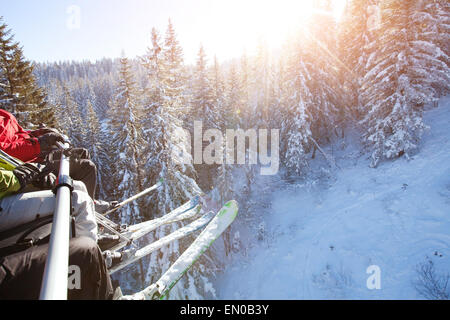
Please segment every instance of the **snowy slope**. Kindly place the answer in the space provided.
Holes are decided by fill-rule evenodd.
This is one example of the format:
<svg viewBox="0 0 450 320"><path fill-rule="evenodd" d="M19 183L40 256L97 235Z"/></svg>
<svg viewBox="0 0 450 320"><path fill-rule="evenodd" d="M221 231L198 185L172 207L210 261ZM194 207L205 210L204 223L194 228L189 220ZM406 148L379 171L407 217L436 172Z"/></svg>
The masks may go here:
<svg viewBox="0 0 450 320"><path fill-rule="evenodd" d="M435 264L437 273L450 273L450 97L442 100L439 107L425 112L425 123L432 127L422 140L420 152L409 161L403 158L396 161L381 163L377 169L369 168L368 154L359 153L359 147L346 147L341 157L337 156L339 168L325 184L317 187L287 185L272 194L269 214L264 214L265 235L263 240L250 237L242 242L241 255L237 254L225 273L217 279L218 298L223 299L422 299L415 287L418 277L417 266L430 260ZM370 275L365 272L370 265L379 265L381 272L381 290L368 290L366 283Z"/></svg>

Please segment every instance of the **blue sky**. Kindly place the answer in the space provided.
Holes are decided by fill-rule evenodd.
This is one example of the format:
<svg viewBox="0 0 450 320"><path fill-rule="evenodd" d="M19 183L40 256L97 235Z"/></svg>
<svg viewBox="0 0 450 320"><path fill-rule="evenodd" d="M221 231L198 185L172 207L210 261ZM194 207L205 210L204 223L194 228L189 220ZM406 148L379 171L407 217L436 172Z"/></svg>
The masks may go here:
<svg viewBox="0 0 450 320"><path fill-rule="evenodd" d="M211 60L215 53L220 60L240 55L244 50L251 52L262 38L267 36L270 42L279 45L285 35L295 22L300 21L308 10L304 5L309 0L121 0L0 0L2 4L0 13L15 35L15 39L23 45L26 58L40 62L68 60L95 60L104 57L119 57L123 51L130 57L143 54L149 45L151 28L155 27L164 35L169 17L171 18L183 47L186 60L192 63L202 42Z"/></svg>
<svg viewBox="0 0 450 320"><path fill-rule="evenodd" d="M155 0L151 1L139 0L129 0L125 1L113 0L13 0L1 0L2 4L1 14L15 35L15 39L24 46L25 55L30 59L40 61L77 60L90 59L94 60L103 57L119 57L123 49L128 56L133 56L144 53L149 43L151 27L156 26L161 32L165 30L169 16L173 19L175 24L189 24L181 9L179 0ZM79 28L76 27L76 11L68 12L69 8L75 5L80 9L79 20ZM188 43L192 48L193 44L190 38Z"/></svg>

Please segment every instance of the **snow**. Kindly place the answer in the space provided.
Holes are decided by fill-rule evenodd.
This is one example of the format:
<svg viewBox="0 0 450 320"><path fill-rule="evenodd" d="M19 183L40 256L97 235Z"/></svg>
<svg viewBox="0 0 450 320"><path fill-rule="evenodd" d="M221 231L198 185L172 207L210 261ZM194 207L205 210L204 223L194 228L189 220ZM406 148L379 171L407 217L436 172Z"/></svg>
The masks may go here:
<svg viewBox="0 0 450 320"><path fill-rule="evenodd" d="M357 142L357 137L347 137L345 143L340 144L346 149L334 153L340 169L330 173L326 179L310 183L285 184L273 191L270 201L270 208L253 230L240 219L246 213L240 212L234 226L240 223L241 246L245 247L229 264L223 274L219 274L215 282L218 299L423 299L416 288L418 265L432 261L438 274L448 274L450 262L450 128L450 96L441 100L440 106L425 113L424 122L432 128L424 135L419 151L408 160L404 158L383 162L375 169L369 167L370 161ZM375 265L380 268L381 289L368 290L368 268ZM256 195L252 201L260 201Z"/></svg>

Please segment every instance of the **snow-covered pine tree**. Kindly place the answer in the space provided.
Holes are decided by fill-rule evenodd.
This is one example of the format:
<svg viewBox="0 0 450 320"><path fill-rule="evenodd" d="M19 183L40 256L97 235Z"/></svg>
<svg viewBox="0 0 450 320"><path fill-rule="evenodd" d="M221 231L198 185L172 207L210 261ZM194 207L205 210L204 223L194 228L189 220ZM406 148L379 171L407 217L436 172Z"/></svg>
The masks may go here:
<svg viewBox="0 0 450 320"><path fill-rule="evenodd" d="M156 151L160 152L153 157L153 161L159 163L160 177L165 179L165 187L161 189L157 198L158 208L158 212L166 213L180 205L189 199L200 191L193 178L195 177L195 171L192 164L186 163L185 159L180 159L178 151L186 151L181 156L188 156L187 150L183 150L187 142L182 125L181 119L186 110L184 93L185 85L183 81L183 56L182 49L179 44L172 23L169 21L165 42L163 49L163 57L161 79L161 84L163 89L163 93L161 105L155 111L155 115L158 119L154 123L158 125L155 128L155 137L150 137L158 141L160 146Z"/></svg>
<svg viewBox="0 0 450 320"><path fill-rule="evenodd" d="M252 73L250 60L245 50L241 57L240 62L240 70L239 74L241 83L240 84L241 96L240 119L239 118L240 123L239 126L245 128L253 127L260 121L261 117L261 111L257 108L257 104L251 103L252 99L251 95L252 85Z"/></svg>
<svg viewBox="0 0 450 320"><path fill-rule="evenodd" d="M152 31L152 45L144 59L144 64L147 70L148 79L146 91L146 108L145 133L149 141L146 170L153 173L148 176L147 184L154 183L161 178L165 180L164 187L151 195L148 200L148 210L154 214L164 214L174 209L200 191L193 178L196 175L192 164L185 163L178 153L184 151L183 157L190 156L185 148L187 141L182 128L183 124L181 118L186 110L184 103L185 99L184 95L183 68L183 54L175 33L172 23L169 21L164 45L161 45L156 29Z"/></svg>
<svg viewBox="0 0 450 320"><path fill-rule="evenodd" d="M206 55L203 46L200 46L193 78L193 94L191 115L193 115L193 120L199 120L203 121L203 126L205 129L218 128L217 121L218 123L217 112L214 108L213 94L208 65Z"/></svg>
<svg viewBox="0 0 450 320"><path fill-rule="evenodd" d="M225 120L222 112L224 107L225 101L225 85L222 71L220 63L219 63L216 55L214 58L214 63L212 73L212 92L213 108L216 112L217 125L219 129L223 129L223 124Z"/></svg>
<svg viewBox="0 0 450 320"><path fill-rule="evenodd" d="M228 128L230 115L233 115L233 112L229 112L227 108L225 81L222 71L221 65L219 63L217 57L214 57L213 76L212 74L213 82L213 94L214 110L216 110L218 119L218 128L223 132ZM231 170L232 166L228 165L225 162L217 167L216 172L215 184L220 196L218 200L222 203L229 200L232 196L232 183Z"/></svg>
<svg viewBox="0 0 450 320"><path fill-rule="evenodd" d="M188 107L187 100L184 94L186 89L186 74L184 66L183 50L179 43L176 32L170 19L168 25L166 32L164 44L162 51L163 56L162 71L163 75L162 79L164 91L163 100L164 107L167 113L168 112L184 121L188 113Z"/></svg>
<svg viewBox="0 0 450 320"><path fill-rule="evenodd" d="M229 67L227 83L227 87L225 95L226 102L223 111L224 116L223 117L225 120L223 124L224 128L240 128L240 123L241 115L243 107L243 102L242 93L243 95L242 83L240 79L240 74L235 61L232 61Z"/></svg>
<svg viewBox="0 0 450 320"><path fill-rule="evenodd" d="M314 102L309 86L311 81L311 77L304 61L304 54L300 40L298 40L290 46L286 69L285 84L286 89L283 93L285 96L282 101L283 120L282 124L281 137L284 137L282 144L282 161L286 167L288 175L301 175L306 173L308 167L307 154L310 150L312 133L310 128L311 126L311 117L308 113Z"/></svg>
<svg viewBox="0 0 450 320"><path fill-rule="evenodd" d="M161 168L159 156L166 148L165 139L165 121L163 109L164 95L163 70L164 59L161 40L159 32L154 28L152 28L151 37L151 47L147 48L146 54L141 58L141 62L146 72L146 84L143 91L143 113L142 124L143 136L146 137L146 143L144 147L144 153L146 157L144 166L145 170L145 185L152 185L160 179ZM152 217L159 214L157 205L155 204L156 198L151 195L145 200L145 206L144 215L147 219Z"/></svg>
<svg viewBox="0 0 450 320"><path fill-rule="evenodd" d="M408 1L388 0L381 3L382 24L377 33L377 40L368 47L371 53L367 63L367 73L363 79L362 98L365 114L362 124L365 129L364 142L372 148L372 166L376 166L383 158L391 159L403 155L408 156L418 147L418 143L423 132L426 127L422 119L423 106L432 100L436 92L432 84L441 81L449 83L448 73L442 72L443 62L439 59L444 53L432 42L417 39L417 22L415 18L421 9L420 0Z"/></svg>
<svg viewBox="0 0 450 320"><path fill-rule="evenodd" d="M267 128L279 129L281 128L283 111L281 109L285 106L284 99L286 96L286 88L285 84L287 80L286 77L287 73L286 66L286 59L282 54L280 57L272 56L272 60L270 68L269 93L268 104L268 115Z"/></svg>
<svg viewBox="0 0 450 320"><path fill-rule="evenodd" d="M145 110L145 114L152 113L154 108L155 109L162 105L163 93L162 75L163 61L163 56L161 40L158 31L154 28L152 28L151 37L151 42L152 46L148 48L146 54L141 58L142 64L147 72L146 87L144 88ZM154 125L150 123L145 126L147 127L151 127Z"/></svg>
<svg viewBox="0 0 450 320"><path fill-rule="evenodd" d="M441 63L434 62L435 73L440 72L447 73L447 79L450 66L450 3L447 1L420 1L416 3L416 9L411 18L411 23L415 30L414 37L418 45L422 44L424 46L423 50L428 50L427 54L434 55ZM436 78L432 85L436 92L436 100L450 92L450 85L448 81L441 81L445 80L445 76ZM438 48L441 52L438 53ZM429 46L431 42L432 47Z"/></svg>
<svg viewBox="0 0 450 320"><path fill-rule="evenodd" d="M152 171L154 179L149 183L156 183L155 179L164 178L163 186L150 195L148 199L146 210L153 215L164 215L202 192L194 179L195 172L187 145L190 143L184 130L181 118L185 115L186 110L185 103L186 99L184 95L185 90L183 58L183 53L177 39L172 23L169 21L164 44L161 48L161 56L158 51L158 41L154 41L148 55L150 57L157 53L158 61L153 58L147 60L151 67L146 69L153 71L147 73L149 77L148 81L149 87L147 91L147 106L152 109L148 114L146 133L151 144L147 160L146 168ZM147 273L149 282L154 281L179 255L180 251L188 245L181 241L177 241L163 248L157 253L150 255L149 267ZM188 280L182 279L173 292L180 298L195 298L197 293L192 281L198 281L202 278L195 275L195 268L188 273ZM152 237L159 239L180 227L180 222L158 229ZM157 99L153 101L151 94L156 92Z"/></svg>
<svg viewBox="0 0 450 320"><path fill-rule="evenodd" d="M231 61L228 72L224 95L224 104L221 110L221 128L224 133L228 129L241 129L245 130L254 115L251 114L249 102L249 88L244 88L245 82L242 80L248 78L245 74L243 77L242 73L246 73L250 76L249 70L242 71L238 69L236 61ZM218 168L218 175L216 181L217 188L222 202L227 201L232 197L234 197L233 192L234 179L233 176L233 170L238 166L227 163L225 157L223 162ZM241 68L248 66L245 54L241 59ZM226 147L224 143L223 148L224 158L226 154ZM234 159L234 164L237 159Z"/></svg>
<svg viewBox="0 0 450 320"><path fill-rule="evenodd" d="M220 128L219 118L219 110L215 108L216 106L214 98L214 90L211 77L211 69L208 67L206 55L202 46L201 46L198 53L197 63L195 67L192 81L193 83L191 112L192 116L191 118L192 124L195 120L202 121L203 126L203 130L214 129ZM200 164L195 164L194 166L198 176L198 183L203 190L210 190L214 183L214 178L217 168L215 164L209 164L204 163ZM212 141L204 141L202 145L203 151Z"/></svg>
<svg viewBox="0 0 450 320"><path fill-rule="evenodd" d="M443 0L434 0L427 2L421 4L424 5L423 11L430 14L426 18L426 22L422 26L425 32L429 38L434 38L433 42L448 56L450 56L450 5L449 1ZM446 63L449 64L448 58Z"/></svg>
<svg viewBox="0 0 450 320"><path fill-rule="evenodd" d="M84 122L87 114L87 101L89 100L93 103L95 103L95 95L92 90L91 85L89 78L78 77L70 80L71 95L74 101L78 107L80 111L81 118ZM79 73L83 74L87 71L80 65L81 72Z"/></svg>
<svg viewBox="0 0 450 320"><path fill-rule="evenodd" d="M254 64L254 75L255 79L254 84L256 105L255 107L256 115L258 120L255 124L262 127L266 128L269 120L268 100L269 96L269 83L270 77L269 61L270 57L266 42L261 39L258 45L257 53Z"/></svg>
<svg viewBox="0 0 450 320"><path fill-rule="evenodd" d="M46 95L43 89L38 86L33 73L33 64L25 59L22 49L18 42L14 42L13 36L5 23L0 19L0 101L4 109L15 114L19 122L24 126L44 124L48 126L55 126L55 120L53 111L46 101Z"/></svg>
<svg viewBox="0 0 450 320"><path fill-rule="evenodd" d="M105 174L104 166L109 164L105 164L105 153L104 144L102 140L102 134L100 123L97 116L92 103L89 99L86 106L87 112L86 118L87 128L86 144L90 153L91 159L97 166L98 175L97 186L97 192L104 197L105 195L105 189L103 181Z"/></svg>
<svg viewBox="0 0 450 320"><path fill-rule="evenodd" d="M328 142L334 132L336 127L342 122L344 117L342 105L345 100L340 83L339 70L339 60L337 54L337 31L336 22L331 14L332 10L332 0L314 0L314 14L311 18L305 33L306 37L302 45L304 48L303 59L310 75L310 79L308 85L314 100L308 110L311 117L311 130L314 138L319 142Z"/></svg>
<svg viewBox="0 0 450 320"><path fill-rule="evenodd" d="M219 109L220 115L220 129L224 132L228 129L237 129L241 127L242 104L245 99L241 96L243 95L242 84L242 79L237 69L236 62L232 61L228 71L228 75L223 87L219 76L216 77L216 84L222 93L223 101L222 108ZM234 166L227 164L225 157L223 163L218 167L217 172L216 184L221 202L228 201L232 195L233 183L232 170ZM226 156L226 147L223 143L223 155Z"/></svg>
<svg viewBox="0 0 450 320"><path fill-rule="evenodd" d="M114 91L114 80L115 76L109 73L105 73L98 76L92 81L92 85L94 93L96 98L94 107L99 117L100 122L103 122L104 118L107 116L109 108L109 103L113 97Z"/></svg>
<svg viewBox="0 0 450 320"><path fill-rule="evenodd" d="M142 185L143 181L142 166L142 154L143 138L141 135L140 120L142 113L141 107L129 61L126 57L121 57L121 64L119 84L114 98L111 104L110 125L112 144L116 149L116 155L114 161L114 165L115 169L113 173L118 181L116 193L116 199L125 199L143 190ZM122 209L120 215L122 223L131 224L140 221L142 218L138 201L131 204Z"/></svg>
<svg viewBox="0 0 450 320"><path fill-rule="evenodd" d="M341 21L338 27L338 35L339 57L342 63L340 70L342 84L346 94L348 107L353 116L358 119L361 110L360 95L360 86L362 79L366 72L366 65L368 57L367 46L371 41L371 29L375 30L378 26L379 20L378 9L373 0L353 0L348 2Z"/></svg>
<svg viewBox="0 0 450 320"><path fill-rule="evenodd" d="M81 147L85 145L86 131L85 125L82 120L79 108L73 99L72 95L69 88L64 83L60 89L61 94L59 100L57 103L57 115L59 126L63 131L69 138L72 144L75 146Z"/></svg>

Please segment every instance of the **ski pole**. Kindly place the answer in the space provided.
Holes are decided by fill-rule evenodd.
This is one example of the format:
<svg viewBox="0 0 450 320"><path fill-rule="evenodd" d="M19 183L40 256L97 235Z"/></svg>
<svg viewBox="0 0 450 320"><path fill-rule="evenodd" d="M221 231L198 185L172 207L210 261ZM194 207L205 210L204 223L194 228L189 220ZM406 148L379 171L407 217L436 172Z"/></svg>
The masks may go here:
<svg viewBox="0 0 450 320"><path fill-rule="evenodd" d="M163 181L163 178L161 178L158 183L152 186L133 196L119 203L117 206L110 210L102 214L104 216L114 212L127 204L134 201L139 198L145 195L158 188L162 185Z"/></svg>
<svg viewBox="0 0 450 320"><path fill-rule="evenodd" d="M8 165L12 167L12 169L21 165L23 162L11 156L2 150L0 148L0 159Z"/></svg>
<svg viewBox="0 0 450 320"><path fill-rule="evenodd" d="M55 208L49 246L48 252L40 294L40 300L67 300L68 280L69 256L70 225L71 221L70 213L71 211L71 193L73 189L73 185L69 173L69 160L62 150L61 157L58 180L56 188L56 197ZM69 144L64 144L64 149L68 148Z"/></svg>

